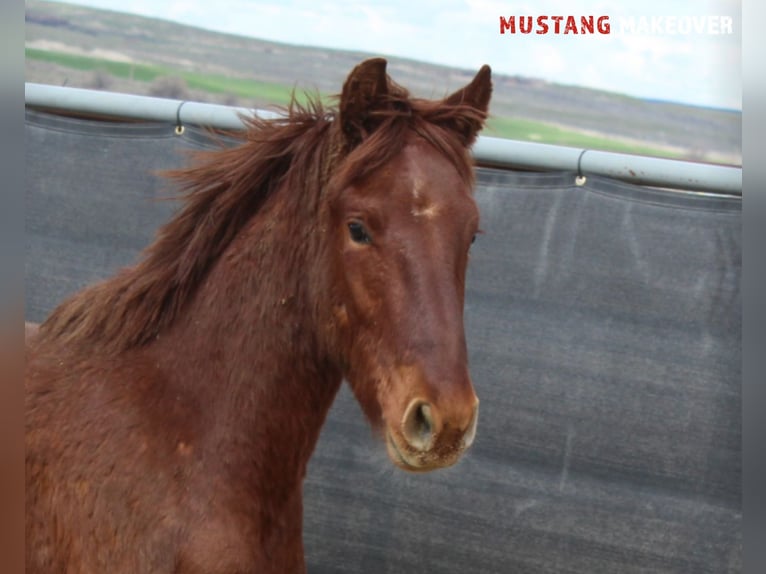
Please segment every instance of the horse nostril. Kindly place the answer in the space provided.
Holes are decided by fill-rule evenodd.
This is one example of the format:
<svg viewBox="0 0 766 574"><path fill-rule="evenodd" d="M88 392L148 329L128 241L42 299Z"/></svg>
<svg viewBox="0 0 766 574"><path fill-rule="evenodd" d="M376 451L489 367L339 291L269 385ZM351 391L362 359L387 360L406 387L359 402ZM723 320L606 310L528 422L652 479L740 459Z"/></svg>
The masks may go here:
<svg viewBox="0 0 766 574"><path fill-rule="evenodd" d="M410 445L418 450L424 451L430 448L434 435L434 422L431 405L429 403L419 400L414 400L409 406L405 414L402 427L404 437Z"/></svg>
<svg viewBox="0 0 766 574"><path fill-rule="evenodd" d="M430 435L432 430L431 407L427 404L422 404L416 409L415 416L415 420L416 426L421 435Z"/></svg>

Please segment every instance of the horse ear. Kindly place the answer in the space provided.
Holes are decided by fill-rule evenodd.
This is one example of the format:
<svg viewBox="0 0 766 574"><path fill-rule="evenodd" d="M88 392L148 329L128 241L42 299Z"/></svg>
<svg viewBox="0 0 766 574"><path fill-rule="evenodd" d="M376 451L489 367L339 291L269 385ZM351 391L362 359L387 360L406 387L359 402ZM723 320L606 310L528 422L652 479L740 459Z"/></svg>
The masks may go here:
<svg viewBox="0 0 766 574"><path fill-rule="evenodd" d="M382 107L387 100L388 92L388 79L386 73L387 60L381 58L373 58L364 61L355 67L351 72L345 82L342 91L339 110L341 125L343 131L350 144L355 145L375 129L377 121L371 112Z"/></svg>
<svg viewBox="0 0 766 574"><path fill-rule="evenodd" d="M475 140L476 136L483 126L487 116L492 91L491 68L484 64L469 84L445 98L444 103L451 106L468 106L481 113L460 116L453 121L453 127L460 135L466 146L470 146Z"/></svg>

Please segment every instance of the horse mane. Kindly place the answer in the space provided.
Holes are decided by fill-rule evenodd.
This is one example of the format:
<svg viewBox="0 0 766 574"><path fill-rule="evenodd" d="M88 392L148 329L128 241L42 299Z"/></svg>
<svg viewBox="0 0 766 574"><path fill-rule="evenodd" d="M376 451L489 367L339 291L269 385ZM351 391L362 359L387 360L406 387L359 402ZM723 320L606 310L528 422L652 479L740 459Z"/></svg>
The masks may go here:
<svg viewBox="0 0 766 574"><path fill-rule="evenodd" d="M191 153L196 161L189 167L169 171L164 174L179 185L183 206L158 232L154 242L145 249L136 265L122 270L111 278L83 289L58 306L40 327L41 340L104 346L119 351L146 344L179 316L215 262L268 198L282 188L289 189L302 201L320 197L332 176L333 188L340 188L365 178L396 155L403 144L408 129L414 131L448 158L464 181L470 185L473 181L473 164L465 144L454 129L485 121L486 114L468 105L412 98L407 91L389 78L389 89L385 104L370 112L378 126L360 142L347 142L339 126L337 108L327 108L318 97L307 96L307 104L298 104L294 93L288 106L280 109L284 116L274 119L243 117L246 130L232 134L240 145Z"/></svg>

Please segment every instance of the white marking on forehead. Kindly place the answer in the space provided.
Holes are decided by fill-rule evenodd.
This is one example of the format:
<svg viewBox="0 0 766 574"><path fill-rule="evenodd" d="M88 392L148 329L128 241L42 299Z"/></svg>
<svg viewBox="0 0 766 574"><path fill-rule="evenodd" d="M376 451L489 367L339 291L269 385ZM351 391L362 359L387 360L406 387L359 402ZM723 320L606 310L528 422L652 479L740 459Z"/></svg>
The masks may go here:
<svg viewBox="0 0 766 574"><path fill-rule="evenodd" d="M439 210L437 205L433 203L429 203L420 207L413 207L412 211L412 215L416 217L423 217L428 219L432 218L437 214Z"/></svg>
<svg viewBox="0 0 766 574"><path fill-rule="evenodd" d="M422 179L416 176L413 181L412 189L412 193L413 199L417 201L420 197L420 191L423 185Z"/></svg>
<svg viewBox="0 0 766 574"><path fill-rule="evenodd" d="M425 200L422 196L421 191L424 186L424 181L420 177L416 177L413 179L412 190L412 196L414 201L414 205L411 212L414 217L433 218L438 211L438 206L432 202Z"/></svg>

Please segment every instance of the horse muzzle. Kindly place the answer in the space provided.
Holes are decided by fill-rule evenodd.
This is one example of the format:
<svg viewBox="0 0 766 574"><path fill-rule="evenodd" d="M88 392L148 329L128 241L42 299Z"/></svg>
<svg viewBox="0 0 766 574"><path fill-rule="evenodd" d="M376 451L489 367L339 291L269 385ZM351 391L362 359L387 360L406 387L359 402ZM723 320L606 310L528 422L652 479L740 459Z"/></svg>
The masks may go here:
<svg viewBox="0 0 766 574"><path fill-rule="evenodd" d="M397 428L389 428L386 434L386 444L389 457L396 466L411 472L424 472L450 466L456 463L474 441L478 422L479 402L476 398L473 407L467 412L463 409L451 409L447 412L440 411L433 403L420 399L414 399L409 403Z"/></svg>

